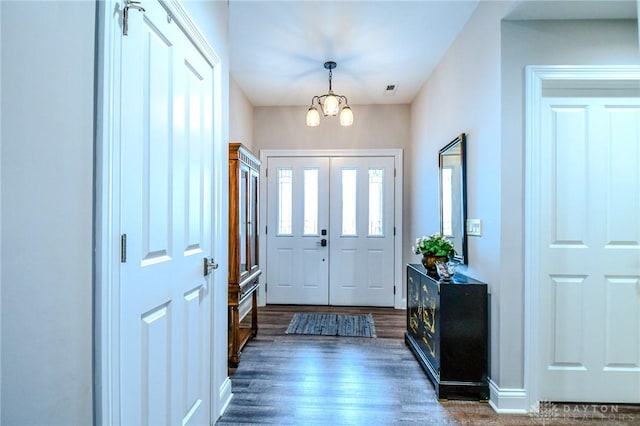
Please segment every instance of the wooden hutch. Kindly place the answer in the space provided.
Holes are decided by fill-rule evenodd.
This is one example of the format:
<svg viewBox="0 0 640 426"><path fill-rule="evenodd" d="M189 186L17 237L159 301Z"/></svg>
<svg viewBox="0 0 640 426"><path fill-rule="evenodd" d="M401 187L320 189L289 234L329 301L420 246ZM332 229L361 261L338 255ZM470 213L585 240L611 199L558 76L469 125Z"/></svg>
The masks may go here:
<svg viewBox="0 0 640 426"><path fill-rule="evenodd" d="M229 367L237 367L240 359L240 352L248 340L257 335L258 328L257 311L257 298L258 278L261 273L259 264L258 243L259 228L258 223L259 177L260 161L245 147L240 143L234 142L229 144L229 265L228 288L228 359ZM240 308L250 302L250 324L241 318Z"/></svg>

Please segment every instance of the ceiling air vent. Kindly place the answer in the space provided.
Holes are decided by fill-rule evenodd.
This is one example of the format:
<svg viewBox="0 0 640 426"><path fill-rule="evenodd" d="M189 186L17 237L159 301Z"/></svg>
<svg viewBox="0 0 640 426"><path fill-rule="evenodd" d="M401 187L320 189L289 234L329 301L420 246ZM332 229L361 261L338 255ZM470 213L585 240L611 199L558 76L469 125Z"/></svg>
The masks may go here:
<svg viewBox="0 0 640 426"><path fill-rule="evenodd" d="M395 95L397 89L397 85L393 84L388 84L390 85L387 85L384 91L384 95L391 96Z"/></svg>

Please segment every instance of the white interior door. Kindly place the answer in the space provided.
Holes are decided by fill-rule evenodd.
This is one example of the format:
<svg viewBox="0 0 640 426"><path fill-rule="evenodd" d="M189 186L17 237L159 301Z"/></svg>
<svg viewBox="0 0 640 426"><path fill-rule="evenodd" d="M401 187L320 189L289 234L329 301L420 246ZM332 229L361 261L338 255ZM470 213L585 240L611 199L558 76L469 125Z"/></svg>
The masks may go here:
<svg viewBox="0 0 640 426"><path fill-rule="evenodd" d="M208 277L203 275L203 257L211 255L212 239L211 184L213 159L212 106L212 69L174 22L170 23L164 10L157 1L144 3L145 14L130 10L129 35L123 39L122 64L121 233L126 236L126 260L123 252L120 273L120 291L119 394L120 416L118 423L142 425L210 424L211 381L210 372L211 301Z"/></svg>
<svg viewBox="0 0 640 426"><path fill-rule="evenodd" d="M267 168L268 199L267 252L267 302L274 304L309 304L324 305L328 304L328 282L329 260L328 246L323 246L321 242L329 237L321 234L328 232L329 218L329 159L325 157L269 157Z"/></svg>
<svg viewBox="0 0 640 426"><path fill-rule="evenodd" d="M567 401L640 403L640 105L639 99L547 98L542 101L542 110L540 218L540 357L540 400Z"/></svg>
<svg viewBox="0 0 640 426"><path fill-rule="evenodd" d="M268 157L267 172L267 304L292 304L386 306L394 306L394 157L330 157L326 156L308 157Z"/></svg>
<svg viewBox="0 0 640 426"><path fill-rule="evenodd" d="M333 157L331 161L331 199L330 282L330 305L393 306L394 274L394 157Z"/></svg>

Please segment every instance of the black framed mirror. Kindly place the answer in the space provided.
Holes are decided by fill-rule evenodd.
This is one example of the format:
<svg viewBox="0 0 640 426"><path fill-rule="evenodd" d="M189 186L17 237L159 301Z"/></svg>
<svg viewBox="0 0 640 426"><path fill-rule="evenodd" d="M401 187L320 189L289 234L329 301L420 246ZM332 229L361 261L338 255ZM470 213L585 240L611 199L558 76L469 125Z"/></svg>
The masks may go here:
<svg viewBox="0 0 640 426"><path fill-rule="evenodd" d="M465 228L466 220L466 134L462 133L439 151L439 193L440 215L440 233L450 239L454 243L455 254L454 259L464 264L468 263L467 244Z"/></svg>

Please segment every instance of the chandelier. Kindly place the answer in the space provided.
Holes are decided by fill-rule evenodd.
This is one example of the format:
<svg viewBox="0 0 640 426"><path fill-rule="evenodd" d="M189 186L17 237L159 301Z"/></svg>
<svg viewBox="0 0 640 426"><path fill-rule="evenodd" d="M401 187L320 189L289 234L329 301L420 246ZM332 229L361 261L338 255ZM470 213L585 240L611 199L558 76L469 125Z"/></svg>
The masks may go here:
<svg viewBox="0 0 640 426"><path fill-rule="evenodd" d="M307 126L318 126L320 123L320 115L318 109L314 104L320 107L324 116L336 116L340 111L340 124L343 126L349 126L353 124L353 113L348 104L346 96L335 94L332 90L332 70L336 68L337 64L333 61L328 61L324 63L324 68L329 70L329 92L322 95L313 97L306 116L306 122ZM342 108L339 107L344 104Z"/></svg>

